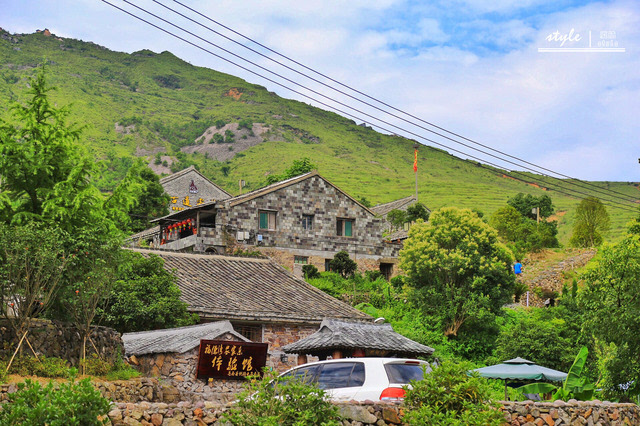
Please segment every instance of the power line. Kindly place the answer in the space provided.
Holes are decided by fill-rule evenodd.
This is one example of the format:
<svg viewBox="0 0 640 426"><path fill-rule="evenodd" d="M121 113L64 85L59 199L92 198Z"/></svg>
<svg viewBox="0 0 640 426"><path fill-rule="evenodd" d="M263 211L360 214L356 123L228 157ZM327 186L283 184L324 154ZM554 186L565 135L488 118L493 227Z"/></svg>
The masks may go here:
<svg viewBox="0 0 640 426"><path fill-rule="evenodd" d="M601 188L590 182L574 178L538 165L476 141L437 125L391 105L377 98L371 96L301 63L264 45L253 39L211 18L177 0L172 0L177 4L229 31L299 66L369 99L370 99L420 122L426 124L444 132L513 159L564 178L575 180L593 188L597 188L599 193ZM468 146L458 141L412 122L395 114L389 112L340 90L272 58L198 22L171 8L161 3L157 0L151 0L155 3L238 45L313 81L393 117L404 121L422 129L468 147ZM622 195L625 201L635 201L626 194L610 189L606 191ZM584 188L586 187L570 181L568 183Z"/></svg>
<svg viewBox="0 0 640 426"><path fill-rule="evenodd" d="M366 113L336 100L278 74L204 39L194 34L189 31L137 6L133 6L197 38L206 42L211 45L264 70L298 86L317 94L331 101L362 114L372 119L401 130L414 136L458 153L492 165L500 169L503 167L463 152L395 125L379 118ZM324 106L356 119L362 120L363 119L312 97L265 76L217 54L144 19L105 0L102 1L123 12L176 38L248 72L302 96L312 100ZM446 136L436 133L442 137L502 161L521 167L521 165L454 140ZM573 189L563 188L569 191L584 195L589 195ZM375 126L389 133L393 132L381 126L377 125ZM523 167L529 170L535 172L537 171L527 167ZM615 203L626 207L626 205L611 201ZM553 185L562 187L559 183ZM127 0L123 0L127 3L131 5ZM601 190L597 192L606 193ZM543 174L548 177L554 177ZM552 186L547 183L546 186Z"/></svg>

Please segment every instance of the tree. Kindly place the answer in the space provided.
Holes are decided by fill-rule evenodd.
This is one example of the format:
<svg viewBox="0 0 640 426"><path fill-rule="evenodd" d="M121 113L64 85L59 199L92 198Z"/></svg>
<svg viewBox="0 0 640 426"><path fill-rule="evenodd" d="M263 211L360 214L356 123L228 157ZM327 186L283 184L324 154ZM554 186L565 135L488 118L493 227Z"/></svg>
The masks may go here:
<svg viewBox="0 0 640 426"><path fill-rule="evenodd" d="M557 221L550 222L544 221L538 223L530 218L521 215L519 211L510 204L497 210L490 218L489 224L498 231L499 236L505 241L514 245L514 250L518 252L538 251L544 248L558 247L559 243L557 239Z"/></svg>
<svg viewBox="0 0 640 426"><path fill-rule="evenodd" d="M572 245L579 247L596 247L603 243L603 235L610 229L610 219L605 207L600 200L594 197L587 197L581 201L576 210L576 220L570 241Z"/></svg>
<svg viewBox="0 0 640 426"><path fill-rule="evenodd" d="M144 257L138 253L128 251L124 251L107 304L104 308L98 310L98 316L103 324L114 328L122 333L167 328L190 325L197 322L197 316L190 314L187 310L187 303L180 301L180 290L176 284L177 278L165 269L163 260L157 256Z"/></svg>
<svg viewBox="0 0 640 426"><path fill-rule="evenodd" d="M357 263L350 258L347 252L343 250L337 253L334 257L329 263L330 269L333 272L339 273L343 278L348 278L353 276L357 269Z"/></svg>
<svg viewBox="0 0 640 426"><path fill-rule="evenodd" d="M519 193L514 197L510 198L507 203L516 209L523 216L535 220L537 219L537 214L533 212L533 208L539 208L539 214L541 218L546 218L552 215L554 211L554 207L551 198L547 195L536 197L530 194Z"/></svg>
<svg viewBox="0 0 640 426"><path fill-rule="evenodd" d="M397 229L402 227L407 221L407 215L405 211L397 209L392 209L387 215L387 219L393 227Z"/></svg>
<svg viewBox="0 0 640 426"><path fill-rule="evenodd" d="M138 180L142 183L137 199L137 203L129 209L128 213L131 221L129 229L133 233L142 231L151 227L150 220L168 214L168 207L170 199L159 182L159 177L145 164L135 165Z"/></svg>
<svg viewBox="0 0 640 426"><path fill-rule="evenodd" d="M62 242L64 233L56 228L46 228L31 224L18 227L0 224L0 313L6 318L20 340L19 347L30 326L31 319L48 308L60 286L68 259L65 253Z"/></svg>
<svg viewBox="0 0 640 426"><path fill-rule="evenodd" d="M295 177L312 171L318 168L317 166L311 162L310 158L306 157L300 160L294 160L292 165L289 168L285 170L283 174L279 175L276 174L267 176L267 183L270 184Z"/></svg>
<svg viewBox="0 0 640 426"><path fill-rule="evenodd" d="M406 217L407 221L411 223L415 222L420 219L426 222L429 218L429 212L425 205L421 203L417 202L407 208Z"/></svg>
<svg viewBox="0 0 640 426"><path fill-rule="evenodd" d="M444 335L455 337L465 322L491 314L496 315L503 304L510 300L515 280L511 267L513 259L511 252L499 241L496 231L482 221L475 213L468 209L444 208L433 213L428 223L417 223L409 230L409 237L400 253L399 267L405 271L415 290L414 297L425 313L437 317L441 322Z"/></svg>
<svg viewBox="0 0 640 426"><path fill-rule="evenodd" d="M617 246L605 245L600 252L598 264L584 275L585 287L578 297L580 307L584 314L583 328L603 342L613 345L614 354L604 367L607 379L603 385L612 393L620 393L619 385L629 384L629 392L635 395L640 394L640 335L637 331L640 327L640 300L637 296L640 292L640 235L629 233Z"/></svg>

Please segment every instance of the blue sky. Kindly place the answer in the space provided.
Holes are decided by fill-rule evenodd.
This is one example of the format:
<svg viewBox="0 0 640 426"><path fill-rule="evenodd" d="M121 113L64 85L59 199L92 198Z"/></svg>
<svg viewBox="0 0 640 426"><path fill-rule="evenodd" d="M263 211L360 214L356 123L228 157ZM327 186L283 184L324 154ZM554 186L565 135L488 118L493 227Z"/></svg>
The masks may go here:
<svg viewBox="0 0 640 426"><path fill-rule="evenodd" d="M424 119L492 147L563 174L590 180L640 181L639 148L640 122L637 118L640 107L640 3L634 0L596 2L528 0L461 0L449 1L361 0L342 1L246 0L182 0L184 3L266 45L355 88ZM91 41L114 50L131 52L146 48L158 52L168 50L189 62L237 75L286 97L312 102L238 69L139 22L99 0L0 0L0 27L17 34L47 28L57 35ZM563 47L585 47L590 33L595 44L603 34L627 51L623 53L539 53L538 48L559 47L559 43L546 40L551 33L568 34L573 30L583 40L566 42ZM173 15L173 19L214 42L232 47L204 30ZM172 15L150 0L139 0L135 3L168 17ZM232 48L265 66L273 67L266 60ZM452 147L483 157L450 141L438 140ZM122 7L133 9L120 0L109 0ZM170 0L161 1L183 11L178 4ZM339 94L326 93L344 100ZM422 131L402 123L413 131Z"/></svg>

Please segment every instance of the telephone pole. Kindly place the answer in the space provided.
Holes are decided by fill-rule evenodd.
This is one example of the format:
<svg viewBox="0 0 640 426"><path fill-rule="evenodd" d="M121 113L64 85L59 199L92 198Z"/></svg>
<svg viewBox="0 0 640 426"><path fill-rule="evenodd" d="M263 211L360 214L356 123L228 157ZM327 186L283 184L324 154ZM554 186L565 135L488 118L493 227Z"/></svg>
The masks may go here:
<svg viewBox="0 0 640 426"><path fill-rule="evenodd" d="M418 143L414 143L414 164L415 184L415 192L416 204L418 201L418 182L417 165L417 161Z"/></svg>

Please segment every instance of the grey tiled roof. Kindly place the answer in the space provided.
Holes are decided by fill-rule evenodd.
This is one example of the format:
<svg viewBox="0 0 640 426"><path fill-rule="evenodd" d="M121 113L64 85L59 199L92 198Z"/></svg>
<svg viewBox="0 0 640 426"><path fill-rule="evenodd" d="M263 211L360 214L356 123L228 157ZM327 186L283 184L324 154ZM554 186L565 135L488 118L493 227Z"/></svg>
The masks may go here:
<svg viewBox="0 0 640 426"><path fill-rule="evenodd" d="M172 174L164 177L159 180L159 183L163 186L170 182L183 176L189 174L187 173L193 172L197 174L209 184L213 186L223 193L228 195L229 197L232 195L217 185L207 178L201 173L192 165L182 170Z"/></svg>
<svg viewBox="0 0 640 426"><path fill-rule="evenodd" d="M191 350L199 345L201 339L213 340L225 334L231 334L241 341L250 341L235 331L229 321L219 321L217 322L207 323L193 326L131 333L124 333L122 336L126 355L141 355L155 353L182 353Z"/></svg>
<svg viewBox="0 0 640 426"><path fill-rule="evenodd" d="M308 354L329 349L344 349L355 348L385 350L390 351L398 355L409 356L423 356L430 355L434 352L433 348L418 343L395 332L390 324L382 324L351 322L333 319L325 319L317 332L310 336L293 343L283 346L282 350L286 352Z"/></svg>
<svg viewBox="0 0 640 426"><path fill-rule="evenodd" d="M153 236L160 233L160 227L156 225L156 226L147 229L139 232L130 236L125 239L128 241L135 241Z"/></svg>
<svg viewBox="0 0 640 426"><path fill-rule="evenodd" d="M369 209L375 214L379 216L385 216L392 210L397 209L402 210L406 210L408 206L414 203L416 200L415 196L409 196L404 198L387 203L381 204L374 206Z"/></svg>
<svg viewBox="0 0 640 426"><path fill-rule="evenodd" d="M383 239L386 241L397 241L404 240L408 238L408 231L406 230L399 230L385 236Z"/></svg>
<svg viewBox="0 0 640 426"><path fill-rule="evenodd" d="M326 317L331 317L370 321L370 316L330 296L295 276L269 259L248 258L135 249L132 249L147 256L152 254L163 258L166 269L175 271L178 278L177 283L181 291L181 299L189 305L189 310L199 314L202 318L272 322L289 322L318 324Z"/></svg>

